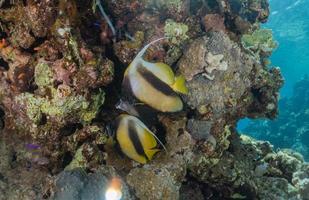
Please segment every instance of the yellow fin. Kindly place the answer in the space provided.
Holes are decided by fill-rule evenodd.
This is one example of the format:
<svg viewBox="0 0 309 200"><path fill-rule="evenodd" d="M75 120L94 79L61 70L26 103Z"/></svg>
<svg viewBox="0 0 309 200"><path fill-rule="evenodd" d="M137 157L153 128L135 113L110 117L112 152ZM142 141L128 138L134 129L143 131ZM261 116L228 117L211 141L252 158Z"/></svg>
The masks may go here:
<svg viewBox="0 0 309 200"><path fill-rule="evenodd" d="M175 83L171 86L175 92L181 93L184 94L188 94L188 89L186 85L185 78L183 75L180 75L175 78Z"/></svg>
<svg viewBox="0 0 309 200"><path fill-rule="evenodd" d="M134 156L131 158L137 162L141 163L142 164L146 164L148 160L146 160L148 159L143 156L137 155L135 156Z"/></svg>
<svg viewBox="0 0 309 200"><path fill-rule="evenodd" d="M140 136L139 136L144 149L151 149L156 147L157 146L157 142L155 136L154 138L153 133L149 132L151 131L146 128L147 127L140 127L143 128L143 129Z"/></svg>
<svg viewBox="0 0 309 200"><path fill-rule="evenodd" d="M145 153L148 159L151 160L152 160L153 156L158 152L161 150L159 149L148 149L144 151L146 152Z"/></svg>
<svg viewBox="0 0 309 200"><path fill-rule="evenodd" d="M144 132L142 136L143 137L145 142L141 144L145 147L144 148L150 149L154 149L157 145L157 142L163 147L166 152L166 148L156 135L143 124L141 124L141 127L145 130L143 130Z"/></svg>
<svg viewBox="0 0 309 200"><path fill-rule="evenodd" d="M166 150L164 145L162 143L153 132L150 131L144 124L140 124L140 127L138 128L141 128L139 133L141 133L139 136L141 144L142 144L144 151L145 154L148 159L148 160L152 160L153 156L158 152L161 150L158 148L157 147L158 143L156 142L159 142L165 150Z"/></svg>

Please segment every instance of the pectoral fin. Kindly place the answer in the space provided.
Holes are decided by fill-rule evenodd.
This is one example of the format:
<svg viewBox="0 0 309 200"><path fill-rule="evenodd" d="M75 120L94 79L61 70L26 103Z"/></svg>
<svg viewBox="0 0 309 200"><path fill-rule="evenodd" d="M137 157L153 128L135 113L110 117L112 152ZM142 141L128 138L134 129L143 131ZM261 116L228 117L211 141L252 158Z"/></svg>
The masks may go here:
<svg viewBox="0 0 309 200"><path fill-rule="evenodd" d="M186 85L185 78L183 75L180 75L175 78L175 83L171 86L175 92L181 93L184 94L188 94L188 89Z"/></svg>
<svg viewBox="0 0 309 200"><path fill-rule="evenodd" d="M144 151L146 152L145 153L148 159L151 160L152 160L153 156L158 152L161 150L159 149L148 149Z"/></svg>

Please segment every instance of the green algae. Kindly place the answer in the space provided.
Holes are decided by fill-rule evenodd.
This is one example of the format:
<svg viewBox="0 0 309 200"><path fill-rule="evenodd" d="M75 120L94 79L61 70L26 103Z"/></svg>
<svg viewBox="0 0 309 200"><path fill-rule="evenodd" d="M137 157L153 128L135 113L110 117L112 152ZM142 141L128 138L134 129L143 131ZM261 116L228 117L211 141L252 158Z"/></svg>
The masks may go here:
<svg viewBox="0 0 309 200"><path fill-rule="evenodd" d="M36 65L35 70L34 76L36 85L39 87L44 87L50 85L52 85L53 81L53 73L48 64L44 62L41 62Z"/></svg>
<svg viewBox="0 0 309 200"><path fill-rule="evenodd" d="M228 139L231 134L232 134L230 129L230 125L226 125L225 127L224 125L224 131L220 136L219 141L224 150L228 149L228 148L230 144L230 140Z"/></svg>
<svg viewBox="0 0 309 200"><path fill-rule="evenodd" d="M42 119L43 114L51 117L55 117L59 119L65 119L69 117L77 117L80 122L85 123L90 123L96 116L99 109L103 104L105 99L105 94L103 90L99 90L99 91L88 98L82 95L78 94L70 87L66 85L60 85L56 88L53 87L53 73L49 65L45 61L40 61L35 68L35 82L38 87L39 91L43 91L47 94L43 95L37 95L30 93L26 92L19 95L14 98L19 103L25 106L26 110L26 114L29 119L35 124L39 124Z"/></svg>
<svg viewBox="0 0 309 200"><path fill-rule="evenodd" d="M183 23L178 23L170 19L168 19L167 21L166 19L164 30L165 36L169 38L171 42L171 43L175 44L179 44L184 41L188 39L189 38L187 34L187 33L189 29L187 25Z"/></svg>
<svg viewBox="0 0 309 200"><path fill-rule="evenodd" d="M39 124L42 118L42 112L40 107L44 101L44 99L39 97L39 98L30 93L23 93L15 97L15 100L20 103L26 103L26 107L27 111L26 114L29 119L35 124Z"/></svg>
<svg viewBox="0 0 309 200"><path fill-rule="evenodd" d="M71 58L75 60L79 65L80 66L84 65L84 62L80 55L78 41L77 43L77 38L70 34L69 42L68 45L69 43L69 48L71 52L70 51L71 55Z"/></svg>
<svg viewBox="0 0 309 200"><path fill-rule="evenodd" d="M101 90L96 94L92 95L91 100L86 109L82 110L81 115L82 120L85 122L91 122L96 116L99 110L99 109L103 104L105 100L105 92L102 90Z"/></svg>
<svg viewBox="0 0 309 200"><path fill-rule="evenodd" d="M31 121L35 124L39 124L42 118L43 114L52 117L56 117L62 119L70 117L77 117L83 123L89 123L93 119L94 119L101 105L103 105L105 98L105 94L102 90L93 95L89 101L82 95L77 95L73 93L65 97L61 96L60 90L53 90L53 94L51 99L48 98L38 97L33 94L29 93L23 93L19 95L14 99L21 104L25 104L26 110L26 114Z"/></svg>
<svg viewBox="0 0 309 200"><path fill-rule="evenodd" d="M277 48L278 44L273 38L272 31L269 29L257 29L259 30L255 30L252 34L244 34L241 39L242 46L246 49L257 55L261 52L266 53L270 53L275 49Z"/></svg>

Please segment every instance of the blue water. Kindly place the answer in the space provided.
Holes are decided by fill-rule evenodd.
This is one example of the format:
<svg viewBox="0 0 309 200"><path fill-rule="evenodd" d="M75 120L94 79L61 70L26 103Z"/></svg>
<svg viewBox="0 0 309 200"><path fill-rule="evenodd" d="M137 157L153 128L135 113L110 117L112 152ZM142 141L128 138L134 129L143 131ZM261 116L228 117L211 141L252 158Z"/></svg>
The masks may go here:
<svg viewBox="0 0 309 200"><path fill-rule="evenodd" d="M272 64L275 66L280 66L283 75L285 79L285 84L281 91L281 97L290 96L292 93L292 89L295 82L301 79L305 74L309 74L309 9L309 0L270 0L270 4L271 14L268 21L264 26L264 27L272 29L274 37L279 43L279 48L275 51L271 57Z"/></svg>
<svg viewBox="0 0 309 200"><path fill-rule="evenodd" d="M270 5L271 13L268 22L262 26L265 28L272 29L274 37L279 42L279 47L275 50L270 58L271 60L272 66L279 66L286 83L280 91L281 99L290 98L293 96L293 88L296 82L302 79L307 74L309 74L309 0L270 0ZM250 133L250 127L263 122L261 119L257 120L244 119L239 122L237 127L239 131L251 135L260 139L268 139L273 143L277 143L271 137L261 138L262 133ZM273 126L273 123L277 123L276 126L278 126L278 120L275 122L267 120L267 121L263 121L270 126L263 126L263 129L269 128ZM279 109L279 118L284 116L280 115L285 107L280 105L281 112ZM283 145L284 148L289 147L295 149L293 145ZM307 125L309 120L304 120L302 125ZM263 130L264 132L277 130L273 129L271 130ZM309 144L309 141L299 141L305 143ZM305 134L309 135L309 132ZM284 134L282 137L286 137Z"/></svg>

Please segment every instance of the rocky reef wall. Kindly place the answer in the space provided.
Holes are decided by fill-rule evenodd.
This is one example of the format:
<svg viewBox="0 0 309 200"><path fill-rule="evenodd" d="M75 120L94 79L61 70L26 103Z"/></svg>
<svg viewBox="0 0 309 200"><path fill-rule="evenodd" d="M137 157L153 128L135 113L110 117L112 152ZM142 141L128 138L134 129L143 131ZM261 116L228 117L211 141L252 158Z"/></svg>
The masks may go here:
<svg viewBox="0 0 309 200"><path fill-rule="evenodd" d="M260 23L266 22L269 12L267 0L171 0L163 1L145 0L89 1L61 0L1 1L0 20L1 35L0 52L0 199L94 199L103 198L109 180L117 176L122 186L123 199L308 199L308 166L299 155L289 151L275 152L270 144L237 134L235 127L238 120L245 117L257 118L262 117L275 118L277 114L278 92L283 83L279 68L270 65L268 58L277 45L269 30L260 29ZM120 113L114 106L121 96L121 83L125 69L144 45L165 35L167 39L151 46L144 58L150 61L163 62L171 66L176 73L185 76L189 94L182 97L186 108L175 114L156 113L159 123L152 127L164 140L167 151L161 151L147 164L141 165L123 156L110 145L109 126Z"/></svg>
<svg viewBox="0 0 309 200"><path fill-rule="evenodd" d="M293 149L298 152L302 154L307 162L309 159L309 153L308 134L309 136L308 121L309 93L308 89L309 83L309 78L306 76L301 80L297 82L294 86L294 91L292 96L287 98L283 98L279 101L280 115L274 120L270 121L266 121L262 120L257 122L253 122L249 124L250 130L250 135L261 140L266 140L270 141L277 148L288 148ZM249 128L245 128L244 132L247 132Z"/></svg>

